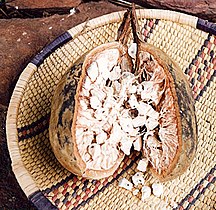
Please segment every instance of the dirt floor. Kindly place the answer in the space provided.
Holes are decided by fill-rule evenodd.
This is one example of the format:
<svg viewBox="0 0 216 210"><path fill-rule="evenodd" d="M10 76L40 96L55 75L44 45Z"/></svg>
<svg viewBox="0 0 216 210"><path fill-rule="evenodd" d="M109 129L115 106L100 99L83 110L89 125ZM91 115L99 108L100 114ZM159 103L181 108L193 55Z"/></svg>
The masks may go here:
<svg viewBox="0 0 216 210"><path fill-rule="evenodd" d="M22 0L0 0L0 209L13 210L30 210L35 208L28 200L17 182L14 174L11 168L11 162L7 146L5 124L7 110L12 92L18 79L20 74L31 59L41 50L55 38L69 29L89 19L113 12L126 9L127 8L104 0L103 1L75 0L55 0L51 1L45 0L34 0L30 1ZM75 8L75 14L71 14L71 9Z"/></svg>

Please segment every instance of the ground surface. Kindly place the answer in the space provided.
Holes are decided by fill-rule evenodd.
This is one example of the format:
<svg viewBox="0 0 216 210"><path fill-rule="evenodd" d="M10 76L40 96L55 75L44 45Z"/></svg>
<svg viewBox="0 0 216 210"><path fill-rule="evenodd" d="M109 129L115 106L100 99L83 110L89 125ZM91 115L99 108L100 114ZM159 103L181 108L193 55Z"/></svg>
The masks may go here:
<svg viewBox="0 0 216 210"><path fill-rule="evenodd" d="M89 19L109 13L125 9L124 7L115 5L106 1L68 0L55 0L51 1L45 0L34 0L30 1L22 0L18 0L8 1L6 13L2 4L3 0L0 0L0 209L12 210L16 209L21 210L29 209L27 210L35 209L25 196L16 180L11 168L11 163L7 146L5 130L5 122L7 109L12 92L20 74L27 64L41 49L55 38L69 29ZM76 9L76 13L72 15L69 15L70 11L74 6Z"/></svg>

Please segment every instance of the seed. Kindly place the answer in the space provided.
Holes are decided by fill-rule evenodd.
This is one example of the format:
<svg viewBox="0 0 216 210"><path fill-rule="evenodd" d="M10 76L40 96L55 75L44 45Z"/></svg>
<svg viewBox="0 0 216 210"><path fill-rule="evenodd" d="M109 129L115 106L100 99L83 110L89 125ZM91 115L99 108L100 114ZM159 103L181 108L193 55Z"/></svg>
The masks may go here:
<svg viewBox="0 0 216 210"><path fill-rule="evenodd" d="M142 172L145 172L147 168L148 164L149 161L145 158L146 159L141 159L138 164L137 169Z"/></svg>
<svg viewBox="0 0 216 210"><path fill-rule="evenodd" d="M143 173L139 172L136 173L132 176L132 180L135 186L140 185L138 184L144 185L144 178Z"/></svg>
<svg viewBox="0 0 216 210"><path fill-rule="evenodd" d="M151 188L147 186L143 186L141 192L142 190L142 199L141 197L142 201L144 201L151 196Z"/></svg>
<svg viewBox="0 0 216 210"><path fill-rule="evenodd" d="M152 185L153 193L154 195L158 197L159 197L163 194L164 188L163 190L163 185L160 183L155 183Z"/></svg>
<svg viewBox="0 0 216 210"><path fill-rule="evenodd" d="M102 107L102 103L100 101L97 96L92 96L90 99L90 104L93 109L98 109Z"/></svg>
<svg viewBox="0 0 216 210"><path fill-rule="evenodd" d="M98 71L98 67L96 62L92 62L92 63L89 67L87 71L87 73L91 81L91 82L95 82L95 81L98 76L99 72Z"/></svg>
<svg viewBox="0 0 216 210"><path fill-rule="evenodd" d="M137 48L137 43L132 43L128 49L128 53L131 57L135 59L136 58Z"/></svg>
<svg viewBox="0 0 216 210"><path fill-rule="evenodd" d="M130 191L132 191L133 184L125 178L122 178L119 182L118 186L119 184L119 186L124 188Z"/></svg>
<svg viewBox="0 0 216 210"><path fill-rule="evenodd" d="M141 150L142 144L142 139L140 137L138 138L133 142L134 150L139 151Z"/></svg>

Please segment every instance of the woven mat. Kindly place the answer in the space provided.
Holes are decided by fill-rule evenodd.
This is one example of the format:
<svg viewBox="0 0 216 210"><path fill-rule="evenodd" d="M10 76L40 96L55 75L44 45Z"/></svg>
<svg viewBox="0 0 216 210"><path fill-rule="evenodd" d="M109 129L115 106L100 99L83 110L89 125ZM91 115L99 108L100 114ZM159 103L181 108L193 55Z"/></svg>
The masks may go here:
<svg viewBox="0 0 216 210"><path fill-rule="evenodd" d="M25 193L38 209L104 209L121 210L132 209L136 210L143 209L201 209L205 210L216 209L216 183L216 167L215 163L216 151L216 46L216 36L202 30L208 30L208 23L191 16L169 11L153 10L136 10L144 40L162 49L173 59L178 63L191 85L194 97L198 127L198 148L196 156L192 164L185 173L175 180L164 183L165 190L162 196L158 198L152 195L146 202L142 202L140 198L128 191L118 187L118 180L124 177L130 178L136 171L137 162L140 157L134 152L130 157L126 157L113 176L99 180L89 180L73 175L61 166L56 159L50 147L48 131L51 101L56 86L63 76L81 56L98 45L115 40L118 27L121 22L124 12L119 12L100 17L89 21L69 30L59 37L46 47L31 61L23 72L15 88L9 107L7 119L7 134L8 144L13 170L20 185ZM156 180L149 174L149 182L152 183Z"/></svg>

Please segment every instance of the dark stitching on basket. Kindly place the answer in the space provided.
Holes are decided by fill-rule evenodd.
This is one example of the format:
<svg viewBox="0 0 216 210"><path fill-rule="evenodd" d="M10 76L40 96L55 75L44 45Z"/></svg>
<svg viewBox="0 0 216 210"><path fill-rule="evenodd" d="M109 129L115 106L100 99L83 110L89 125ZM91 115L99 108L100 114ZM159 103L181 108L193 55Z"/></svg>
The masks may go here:
<svg viewBox="0 0 216 210"><path fill-rule="evenodd" d="M29 125L24 126L20 128L17 128L18 134L18 140L21 141L26 139L31 138L43 132L48 129L49 125L49 120L50 114L48 114L42 117L38 120L34 122Z"/></svg>
<svg viewBox="0 0 216 210"><path fill-rule="evenodd" d="M58 210L58 208L51 203L50 200L47 199L40 190L37 191L28 196L28 198L38 210Z"/></svg>
<svg viewBox="0 0 216 210"><path fill-rule="evenodd" d="M203 44L200 49L192 60L193 61L189 64L188 68L186 68L184 73L188 75L190 71L191 70L193 65L195 65L195 64L197 60L201 55L203 51L204 51L207 46L208 48L208 43L210 40L212 36L210 33L206 39L205 39ZM196 96L195 100L199 101L200 98L210 85L211 81L213 81L213 80L216 75L216 70L214 70L214 72L210 79L208 80L206 85L202 88L197 96ZM199 74L198 79L199 81L201 77L201 75L200 77L201 71L206 71L206 70L208 66L208 62L206 61L204 61L204 65L205 65L204 69L202 70L199 68L197 73ZM195 78L191 78L190 82L192 87L191 88L193 89L195 81ZM211 51L210 55L212 56L214 55L213 53L215 52Z"/></svg>
<svg viewBox="0 0 216 210"><path fill-rule="evenodd" d="M77 207L72 208L72 210L75 210L89 202L89 201L95 197L98 193L103 192L104 189L105 191L105 187L106 188L120 177L125 172L135 163L133 162L136 161L142 156L140 155L139 155L135 157L134 161L131 161L131 163L124 169L114 178L99 190L85 201L81 202Z"/></svg>
<svg viewBox="0 0 216 210"><path fill-rule="evenodd" d="M48 188L42 191L44 194L48 194L55 189L60 187L61 186L65 183L72 179L72 178L76 175L72 174L70 175L64 179L60 181L60 182L55 185L54 185L50 188Z"/></svg>
<svg viewBox="0 0 216 210"><path fill-rule="evenodd" d="M212 82L214 78L216 75L216 70L214 70L214 72L210 79L209 79L207 83L200 92L198 96L196 97L198 97L197 100L199 100L199 99L207 89L207 87L209 87L211 82Z"/></svg>
<svg viewBox="0 0 216 210"><path fill-rule="evenodd" d="M101 192L111 184L115 181L127 171L134 163L135 162L139 159L141 155L137 155L134 160L119 173L115 178L113 176L113 179L105 185L103 187L90 197L83 201L75 207L71 209L74 210L75 210L82 206L83 206L96 196L97 194ZM44 195L48 197L49 196L45 194L47 194L63 185L73 178L75 175L72 174L66 178L55 185L54 185L50 188L48 188L42 191ZM89 182L89 180L85 180L83 184L87 186ZM95 185L97 181L98 180L92 180L92 185ZM75 187L73 194L77 189L78 191L78 185L76 189ZM75 195L76 197L76 192Z"/></svg>
<svg viewBox="0 0 216 210"><path fill-rule="evenodd" d="M180 201L180 203L179 203L177 208L174 208L174 210L178 210L179 208L183 206L183 204L187 201L190 196L194 196L193 195L204 182L205 181L208 179L209 175L213 175L216 169L216 164L210 171L210 172L206 174L206 176L202 179L200 181L190 192L185 198ZM190 204L190 201L189 203L185 209L185 210L189 210L190 207L198 200L201 195L205 193L206 189L208 189L210 185L214 183L216 181L216 177L214 177L202 190L193 200Z"/></svg>
<svg viewBox="0 0 216 210"><path fill-rule="evenodd" d="M64 33L58 37L48 45L44 48L43 48L41 52L36 55L32 60L31 63L32 63L38 67L39 67L48 56L58 48L65 44L66 43L70 40L72 39L72 37L69 32L66 32Z"/></svg>
<svg viewBox="0 0 216 210"><path fill-rule="evenodd" d="M206 20L199 18L197 22L196 28L206 32L209 33L216 35L216 24L212 22L210 22Z"/></svg>
<svg viewBox="0 0 216 210"><path fill-rule="evenodd" d="M150 37L150 36L153 32L154 29L157 24L158 26L158 24L160 20L158 19L156 19L155 22L154 21L152 27L150 27L150 30L149 30L145 29L148 27L149 22L148 22L142 27L141 32L144 37L143 37L145 42L147 42ZM148 33L146 37L144 33L146 31L144 30L148 31ZM148 18L147 20L149 20ZM151 19L150 20L151 22Z"/></svg>

